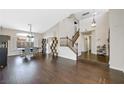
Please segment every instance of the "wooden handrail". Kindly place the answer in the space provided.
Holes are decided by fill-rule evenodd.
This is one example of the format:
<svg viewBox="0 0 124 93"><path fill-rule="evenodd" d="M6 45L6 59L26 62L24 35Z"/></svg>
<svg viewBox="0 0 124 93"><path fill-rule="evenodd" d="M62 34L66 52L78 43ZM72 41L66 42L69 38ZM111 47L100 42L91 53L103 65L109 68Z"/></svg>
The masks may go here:
<svg viewBox="0 0 124 93"><path fill-rule="evenodd" d="M70 48L75 54L76 52L77 59L78 61L78 43L75 43L77 37L78 38L79 36L79 31L78 30L72 38L71 40L69 37L61 37L60 40L63 40L61 39L66 40L62 45L60 41L60 46L66 46ZM78 35L78 36L77 36L77 35Z"/></svg>
<svg viewBox="0 0 124 93"><path fill-rule="evenodd" d="M69 41L73 42L73 39L72 41L69 37L68 40L71 40Z"/></svg>
<svg viewBox="0 0 124 93"><path fill-rule="evenodd" d="M71 44L73 44L73 40L72 40L68 37L62 37L59 39L63 39L67 40L67 44L61 44L60 42L60 45L64 46L68 46L73 52L77 54L78 57L78 43L74 43L74 45ZM69 43L70 40L71 43ZM76 48L74 46L75 44Z"/></svg>
<svg viewBox="0 0 124 93"><path fill-rule="evenodd" d="M73 40L72 40L68 37L62 37L59 39L66 39L72 42L73 44ZM76 45L79 43L74 43Z"/></svg>
<svg viewBox="0 0 124 93"><path fill-rule="evenodd" d="M60 39L67 39L69 37L60 37Z"/></svg>
<svg viewBox="0 0 124 93"><path fill-rule="evenodd" d="M66 39L72 42L74 41L72 40L68 37L62 37L59 39Z"/></svg>
<svg viewBox="0 0 124 93"><path fill-rule="evenodd" d="M78 31L74 34L73 39L78 33L79 35L79 31Z"/></svg>

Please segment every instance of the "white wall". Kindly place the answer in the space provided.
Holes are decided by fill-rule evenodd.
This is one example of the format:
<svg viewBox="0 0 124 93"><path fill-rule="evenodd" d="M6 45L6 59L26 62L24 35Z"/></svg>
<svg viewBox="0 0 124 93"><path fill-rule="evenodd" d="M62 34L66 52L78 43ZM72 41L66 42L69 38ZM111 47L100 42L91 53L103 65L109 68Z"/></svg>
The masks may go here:
<svg viewBox="0 0 124 93"><path fill-rule="evenodd" d="M59 23L58 23L52 27L42 34L43 36L43 38L56 37L58 37L59 29Z"/></svg>
<svg viewBox="0 0 124 93"><path fill-rule="evenodd" d="M107 32L109 28L108 21L108 16L106 12L107 11L102 11L104 12L98 13L100 14L95 17L95 18L97 26L94 28L95 27L91 27L92 22L93 18L94 17L90 17L79 21L80 27L80 32L85 32L86 30L89 31L93 31L92 34L92 40L91 44L92 42L91 49L92 47L91 51L92 50L91 52L94 54L97 54L97 45L99 45L99 41L97 40L101 39L103 41L102 45L105 44L106 44L107 37L105 36L109 36L106 34L109 32ZM72 19L69 19L65 18L65 19L61 21L56 25L51 28L46 32L44 33L44 37L48 38L49 37L53 37L57 35L55 33L59 34L58 35L58 39L60 37L64 37L68 36L70 38L74 35L75 31L74 30L74 23ZM84 41L84 37L82 33L80 33L80 36L76 42L78 42L78 54L80 55L82 51L83 53L85 50Z"/></svg>
<svg viewBox="0 0 124 93"><path fill-rule="evenodd" d="M75 32L74 27L74 23L72 19L69 19L67 18L59 22L59 31L60 35L59 33L60 37L67 37L67 36L71 39Z"/></svg>
<svg viewBox="0 0 124 93"><path fill-rule="evenodd" d="M60 37L67 37L67 36L71 39L75 32L74 27L74 23L72 19L65 18L65 19L61 21L57 24L55 25L47 31L44 33L43 34L43 38L44 38L48 39L48 43L50 43L51 39L50 41L51 37L57 37L58 39L58 47L57 45L58 51L58 55L62 57L68 58L74 60L76 60L76 54L74 53L73 52L70 48L66 47L60 47L60 42L59 41ZM47 44L47 53L49 54L51 52L50 48L50 44Z"/></svg>
<svg viewBox="0 0 124 93"><path fill-rule="evenodd" d="M83 32L92 31L91 38L92 39L91 42L91 53L96 54L96 27L91 27L92 22L93 18L91 17L81 20L80 21L80 31ZM82 52L85 52L86 51L85 47L85 43L84 36L82 33L81 36L82 37L79 42L80 42L84 41L81 47L82 47ZM81 51L80 49L79 51ZM79 46L80 46L80 45L79 44Z"/></svg>
<svg viewBox="0 0 124 93"><path fill-rule="evenodd" d="M8 54L9 56L14 55L18 55L19 53L18 49L17 51L17 46L16 41L17 43L17 38L16 34L18 33L22 33L23 32L24 34L24 31L16 30L15 29L3 28L1 32L0 30L0 35L9 35L10 36L10 40L8 42ZM35 41L34 46L37 47L41 47L41 41L40 41L42 37L41 38L41 34L37 33L35 33Z"/></svg>
<svg viewBox="0 0 124 93"><path fill-rule="evenodd" d="M72 19L65 18L65 19L61 21L52 27L44 33L43 34L43 38L49 39L48 41L50 41L51 36L52 37L57 37L58 39L58 47L59 49L60 45L59 42L60 44L59 40L60 42L59 38L62 37L67 37L68 35L69 39L70 37L71 39L75 32L74 29L74 23ZM50 53L50 48L49 50L50 44L48 44L47 49L48 50L47 53Z"/></svg>
<svg viewBox="0 0 124 93"><path fill-rule="evenodd" d="M75 33L74 27L74 23L72 19L65 18L65 19L61 21L55 25L45 32L44 31L43 35L44 38L55 37L67 37L68 36L71 40L72 37Z"/></svg>
<svg viewBox="0 0 124 93"><path fill-rule="evenodd" d="M104 12L97 16L96 19L96 46L101 45L101 46L105 44L107 48L107 56L108 54L108 39L109 25L109 18L108 11L106 12Z"/></svg>
<svg viewBox="0 0 124 93"><path fill-rule="evenodd" d="M110 32L110 67L113 68L124 71L124 10L110 10L109 16Z"/></svg>
<svg viewBox="0 0 124 93"><path fill-rule="evenodd" d="M90 36L92 37L91 44L92 42L91 48L91 52L94 54L98 53L97 52L97 46L100 45L106 44L107 46L107 42L109 27L108 16L108 12L106 11L104 11L99 14L95 16L96 26L97 27L91 27L92 22L93 18L94 17L90 17L85 19L80 20L80 31L83 32L92 31L92 35ZM84 36L82 36L82 33L79 41L78 39L79 45L79 46L83 48L84 49L79 48L79 51L85 52L85 49L84 44L81 43L86 43L82 41L84 41Z"/></svg>
<svg viewBox="0 0 124 93"><path fill-rule="evenodd" d="M34 33L34 38L35 36L34 41L34 47L41 47L42 35L39 33Z"/></svg>
<svg viewBox="0 0 124 93"><path fill-rule="evenodd" d="M91 17L88 18L80 20L80 30L81 32L85 32L87 30L88 31L92 29L91 25L92 23L93 18ZM94 28L93 27L93 29L94 29Z"/></svg>
<svg viewBox="0 0 124 93"><path fill-rule="evenodd" d="M46 53L49 54L51 51L51 49L50 49L52 37L57 37L59 42L59 23L58 23L52 27L44 33L42 34L43 38L46 38L47 40L47 44L46 51L47 49ZM58 45L59 47L59 44ZM57 48L58 48L58 47L57 46Z"/></svg>
<svg viewBox="0 0 124 93"><path fill-rule="evenodd" d="M78 42L78 55L81 55L81 52L84 51L86 50L84 50L85 48L84 43L84 39L82 38L84 38L81 32L80 31L80 35L76 42L77 44Z"/></svg>
<svg viewBox="0 0 124 93"><path fill-rule="evenodd" d="M58 53L59 51L58 56L70 59L74 60L78 59L76 58L76 54L68 47L60 47Z"/></svg>

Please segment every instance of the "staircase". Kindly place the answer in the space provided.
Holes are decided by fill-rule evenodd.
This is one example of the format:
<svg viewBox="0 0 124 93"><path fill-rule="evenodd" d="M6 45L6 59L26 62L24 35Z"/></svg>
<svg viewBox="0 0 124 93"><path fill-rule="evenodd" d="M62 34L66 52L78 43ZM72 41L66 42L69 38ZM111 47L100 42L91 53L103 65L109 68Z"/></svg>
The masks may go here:
<svg viewBox="0 0 124 93"><path fill-rule="evenodd" d="M72 45L74 45L74 44L78 38L79 36L79 32L78 30L72 38L72 43L73 41Z"/></svg>
<svg viewBox="0 0 124 93"><path fill-rule="evenodd" d="M76 61L78 58L78 43L76 43L77 38L78 40L79 35L79 31L78 30L72 38L71 40L69 37L61 37L60 40L60 47L67 47L73 51L76 55Z"/></svg>

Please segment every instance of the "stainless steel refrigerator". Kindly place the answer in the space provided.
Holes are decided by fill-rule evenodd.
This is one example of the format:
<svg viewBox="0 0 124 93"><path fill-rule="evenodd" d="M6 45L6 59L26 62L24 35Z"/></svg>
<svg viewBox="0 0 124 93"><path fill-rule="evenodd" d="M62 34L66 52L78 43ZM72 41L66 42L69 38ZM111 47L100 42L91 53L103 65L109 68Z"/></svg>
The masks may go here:
<svg viewBox="0 0 124 93"><path fill-rule="evenodd" d="M7 66L7 62L8 48L8 40L10 40L10 36L4 35L0 35L0 69L5 68L3 67Z"/></svg>

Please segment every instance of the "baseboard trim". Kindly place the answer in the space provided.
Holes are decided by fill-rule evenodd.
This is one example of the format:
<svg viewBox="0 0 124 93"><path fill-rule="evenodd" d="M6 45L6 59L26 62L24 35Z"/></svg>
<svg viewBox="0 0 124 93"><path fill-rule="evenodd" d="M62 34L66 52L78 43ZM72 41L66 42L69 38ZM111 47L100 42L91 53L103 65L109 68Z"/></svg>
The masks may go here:
<svg viewBox="0 0 124 93"><path fill-rule="evenodd" d="M110 65L110 68L113 69L121 71L124 73L124 69L121 69Z"/></svg>

